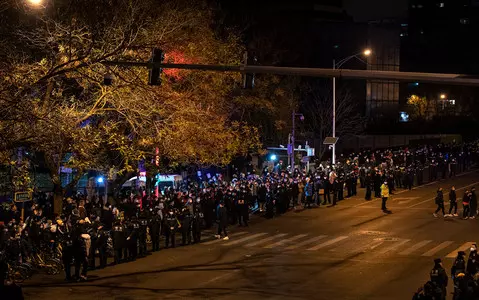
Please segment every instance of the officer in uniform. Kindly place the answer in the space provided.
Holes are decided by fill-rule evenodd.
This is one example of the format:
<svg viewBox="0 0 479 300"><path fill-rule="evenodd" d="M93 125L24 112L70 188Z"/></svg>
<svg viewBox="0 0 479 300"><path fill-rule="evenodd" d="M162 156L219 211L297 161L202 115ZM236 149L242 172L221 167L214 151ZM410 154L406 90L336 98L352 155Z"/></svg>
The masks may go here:
<svg viewBox="0 0 479 300"><path fill-rule="evenodd" d="M237 207L238 207L239 222L239 226L248 226L248 207L244 199L240 199L239 198Z"/></svg>
<svg viewBox="0 0 479 300"><path fill-rule="evenodd" d="M182 243L182 247L188 244L191 244L192 239L191 228L191 215L189 209L185 207L185 208L182 209L181 222Z"/></svg>
<svg viewBox="0 0 479 300"><path fill-rule="evenodd" d="M152 244L152 251L155 252L160 250L160 243L161 223L161 217L157 212L152 218L150 223L149 226L150 233Z"/></svg>
<svg viewBox="0 0 479 300"><path fill-rule="evenodd" d="M62 220L58 220L58 225L57 232L58 232L62 247L62 258L65 274L65 281L72 281L71 272L71 265L73 261L73 256L74 252L73 245L73 239L70 227L62 222Z"/></svg>
<svg viewBox="0 0 479 300"><path fill-rule="evenodd" d="M97 233L96 240L96 250L97 248L99 252L100 268L102 269L106 267L107 263L107 259L108 255L107 248L109 234L108 233L105 229L102 224L98 224L97 230L96 233Z"/></svg>
<svg viewBox="0 0 479 300"><path fill-rule="evenodd" d="M77 280L86 280L88 265L87 246L85 241L88 237L86 225L83 220L79 220L74 227L72 232L73 236L73 245L72 243L73 251L73 255L75 262L75 276ZM80 273L80 268L82 272Z"/></svg>
<svg viewBox="0 0 479 300"><path fill-rule="evenodd" d="M201 224L203 216L200 205L199 206L200 199L198 198L196 203L193 206L192 230L193 236L193 242L195 243L199 243L201 239Z"/></svg>
<svg viewBox="0 0 479 300"><path fill-rule="evenodd" d="M439 299L445 299L447 294L447 291L448 277L445 270L442 265L442 260L439 258L434 260L435 265L434 266L430 273L430 277L431 281L435 284L437 288L441 290L441 294Z"/></svg>
<svg viewBox="0 0 479 300"><path fill-rule="evenodd" d="M114 252L114 262L115 264L119 264L121 262L123 249L126 248L126 230L125 226L120 222L122 221L117 220L114 224L112 228L112 236Z"/></svg>
<svg viewBox="0 0 479 300"><path fill-rule="evenodd" d="M128 259L133 261L137 259L138 253L138 248L137 246L140 227L140 225L137 220L137 216L133 216L132 219L127 226L127 235L126 242L128 250L129 257L130 258Z"/></svg>
<svg viewBox="0 0 479 300"><path fill-rule="evenodd" d="M171 238L171 242L172 248L175 248L176 242L176 233L178 226L178 222L173 210L170 209L166 218L165 219L165 248L169 247L170 240Z"/></svg>
<svg viewBox="0 0 479 300"><path fill-rule="evenodd" d="M465 253L464 251L459 251L451 269L451 275L453 279L460 273L465 273L466 271Z"/></svg>
<svg viewBox="0 0 479 300"><path fill-rule="evenodd" d="M140 226L139 227L139 233L138 237L139 241L139 253L140 257L143 257L147 255L147 235L148 221L148 217L145 210L143 210L140 214L140 216L138 222Z"/></svg>

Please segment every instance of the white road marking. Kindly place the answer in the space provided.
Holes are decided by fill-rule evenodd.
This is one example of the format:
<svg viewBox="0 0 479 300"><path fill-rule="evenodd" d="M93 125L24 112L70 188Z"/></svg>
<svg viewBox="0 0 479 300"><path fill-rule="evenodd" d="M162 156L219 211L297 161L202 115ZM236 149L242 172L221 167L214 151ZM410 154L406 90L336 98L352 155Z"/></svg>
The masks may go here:
<svg viewBox="0 0 479 300"><path fill-rule="evenodd" d="M244 246L247 247L251 247L268 242L274 240L274 239L283 237L287 235L288 234L279 234L272 236L261 240L250 243Z"/></svg>
<svg viewBox="0 0 479 300"><path fill-rule="evenodd" d="M201 243L204 245L209 245L217 243L224 240L220 239L214 239L216 240L212 240L207 242ZM235 237L249 233L247 232L235 232L237 233L233 233L228 236L230 237Z"/></svg>
<svg viewBox="0 0 479 300"><path fill-rule="evenodd" d="M299 234L301 235L294 236L288 239L284 239L272 244L263 247L266 248L272 248L284 245L284 244L292 242L302 238L308 235L306 234Z"/></svg>
<svg viewBox="0 0 479 300"><path fill-rule="evenodd" d="M284 249L286 250L291 250L296 249L303 246L311 244L327 237L327 235L320 235L322 236L317 236L301 242L290 246L286 248Z"/></svg>
<svg viewBox="0 0 479 300"><path fill-rule="evenodd" d="M382 249L379 253L384 254L389 253L387 252L392 252L394 251L403 245L410 241L410 239L402 239L404 240L399 241L388 247Z"/></svg>
<svg viewBox="0 0 479 300"><path fill-rule="evenodd" d="M306 250L310 251L313 251L321 249L336 243L341 241L349 237L347 236L340 236L336 238L325 242L315 246L308 249Z"/></svg>
<svg viewBox="0 0 479 300"><path fill-rule="evenodd" d="M433 241L431 240L425 240L420 242L399 253L401 255L408 255L421 248L431 242Z"/></svg>
<svg viewBox="0 0 479 300"><path fill-rule="evenodd" d="M475 243L476 242L467 242L465 243L453 251L446 255L446 258L454 258L456 257L458 252L461 251L465 251L471 247L471 245Z"/></svg>
<svg viewBox="0 0 479 300"><path fill-rule="evenodd" d="M228 242L222 245L226 246L229 246L237 244L260 237L265 235L268 233L259 233L257 234L249 235L245 237L235 240Z"/></svg>
<svg viewBox="0 0 479 300"><path fill-rule="evenodd" d="M444 242L443 242L437 246L431 249L423 254L421 255L424 256L432 256L434 255L441 250L447 247L453 243L453 241L446 241Z"/></svg>

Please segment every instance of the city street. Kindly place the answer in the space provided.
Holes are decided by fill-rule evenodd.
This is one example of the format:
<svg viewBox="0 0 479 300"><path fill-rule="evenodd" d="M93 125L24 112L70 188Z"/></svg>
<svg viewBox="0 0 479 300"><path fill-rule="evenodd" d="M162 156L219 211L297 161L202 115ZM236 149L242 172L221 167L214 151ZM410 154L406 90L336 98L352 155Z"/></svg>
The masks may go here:
<svg viewBox="0 0 479 300"><path fill-rule="evenodd" d="M479 220L463 220L457 217L453 218L433 217L435 190L440 186L445 188L446 210L449 206L447 196L450 185L455 185L460 200L465 189L479 184L479 172L473 171L448 180L431 183L408 191L400 190L387 201L392 214L385 214L380 210L381 200L364 201L362 188L358 197L342 201L335 207L321 207L308 210L292 211L280 217L270 220L254 217L248 229L231 227L230 241L214 240L210 235L203 244L164 250L133 262L109 267L103 270L90 272L88 282L76 284L65 283L62 276L51 277L38 275L24 283L25 299L116 299L120 300L137 299L410 299L417 288L427 281L435 257L442 257L448 274L457 251L469 249L471 243L479 239L476 230ZM452 280L449 280L448 293L452 292Z"/></svg>

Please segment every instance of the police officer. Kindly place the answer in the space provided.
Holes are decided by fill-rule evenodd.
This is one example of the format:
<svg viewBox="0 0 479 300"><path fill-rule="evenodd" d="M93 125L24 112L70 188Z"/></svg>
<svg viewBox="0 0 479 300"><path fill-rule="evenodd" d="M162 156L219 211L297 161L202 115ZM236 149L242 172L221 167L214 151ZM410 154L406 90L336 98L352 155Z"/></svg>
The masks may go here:
<svg viewBox="0 0 479 300"><path fill-rule="evenodd" d="M248 209L248 205L246 204L244 199L239 199L238 201L237 210L238 208L239 222L239 226L248 226L248 213L249 213Z"/></svg>
<svg viewBox="0 0 479 300"><path fill-rule="evenodd" d="M148 217L145 210L142 210L138 221L139 225L138 239L139 241L139 253L140 257L143 257L147 255L147 235L148 221Z"/></svg>
<svg viewBox="0 0 479 300"><path fill-rule="evenodd" d="M448 277L445 270L442 265L442 259L438 258L434 260L435 265L434 266L430 273L430 278L433 283L441 290L441 294L439 298L440 299L445 299L447 294L447 291Z"/></svg>
<svg viewBox="0 0 479 300"><path fill-rule="evenodd" d="M451 269L451 275L454 280L455 275L456 276L460 273L465 273L466 269L466 265L464 257L465 256L465 252L463 251L459 251Z"/></svg>
<svg viewBox="0 0 479 300"><path fill-rule="evenodd" d="M121 262L123 249L126 248L126 230L125 226L120 222L122 221L117 220L114 224L112 229L113 235L112 234L114 253L114 262L115 264L119 264Z"/></svg>
<svg viewBox="0 0 479 300"><path fill-rule="evenodd" d="M89 239L89 235L87 233L87 229L84 220L79 220L76 224L73 229L72 235L73 241L72 248L73 246L73 255L75 262L75 278L79 281L86 280L88 266L87 245L86 240ZM79 273L81 269L81 274Z"/></svg>
<svg viewBox="0 0 479 300"><path fill-rule="evenodd" d="M152 244L152 251L155 252L160 250L160 243L161 223L161 217L157 212L152 218L150 222L149 227Z"/></svg>
<svg viewBox="0 0 479 300"><path fill-rule="evenodd" d="M196 203L194 203L198 205L193 205L193 215L192 224L193 242L195 243L199 243L201 239L201 224L203 216L201 210L199 203L201 200L198 198Z"/></svg>
<svg viewBox="0 0 479 300"><path fill-rule="evenodd" d="M171 240L171 244L172 248L175 248L176 242L176 233L178 226L178 222L173 210L170 209L166 218L165 219L165 227L164 225L165 231L165 248L169 248L170 238Z"/></svg>
<svg viewBox="0 0 479 300"><path fill-rule="evenodd" d="M182 209L181 222L182 243L182 246L185 246L187 244L191 244L192 239L191 224L191 215L189 209L185 207L185 208Z"/></svg>
<svg viewBox="0 0 479 300"><path fill-rule="evenodd" d="M96 239L96 249L98 249L99 253L100 266L98 266L102 269L106 267L107 263L107 259L108 255L107 248L109 234L108 233L105 229L102 224L96 224L98 225L96 233L97 234Z"/></svg>
<svg viewBox="0 0 479 300"><path fill-rule="evenodd" d="M65 281L72 281L71 272L71 265L73 261L73 256L74 252L73 245L73 239L70 226L64 224L62 220L57 221L58 226L57 230L62 247L62 258L65 274Z"/></svg>
<svg viewBox="0 0 479 300"><path fill-rule="evenodd" d="M127 226L127 235L126 242L128 250L129 258L129 260L135 261L138 255L138 246L137 246L140 227L136 216L132 216L132 219Z"/></svg>

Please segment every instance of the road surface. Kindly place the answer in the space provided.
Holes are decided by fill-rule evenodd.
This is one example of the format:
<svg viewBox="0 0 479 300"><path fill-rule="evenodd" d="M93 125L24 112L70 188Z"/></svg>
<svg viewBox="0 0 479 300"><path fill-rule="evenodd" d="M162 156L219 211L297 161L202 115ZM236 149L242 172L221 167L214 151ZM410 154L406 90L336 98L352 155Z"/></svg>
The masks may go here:
<svg viewBox="0 0 479 300"><path fill-rule="evenodd" d="M311 299L410 299L417 288L427 280L435 257L442 257L448 274L457 251L469 249L471 243L479 240L477 228L479 220L464 220L457 218L433 218L435 192L440 185L445 189L445 200L450 186L455 184L459 200L465 189L479 184L479 172L473 171L451 179L396 193L387 204L393 214L385 214L380 210L381 200L363 201L364 190L360 190L360 196L339 202L336 207L322 207L299 211L292 211L280 217L269 220L255 218L249 228L231 228L230 241L212 240L196 245L163 250L134 262L109 267L103 270L90 272L88 281L80 284L63 282L62 276L52 277L38 275L24 284L25 299L114 299L118 300L149 299ZM450 282L448 293L453 290Z"/></svg>

